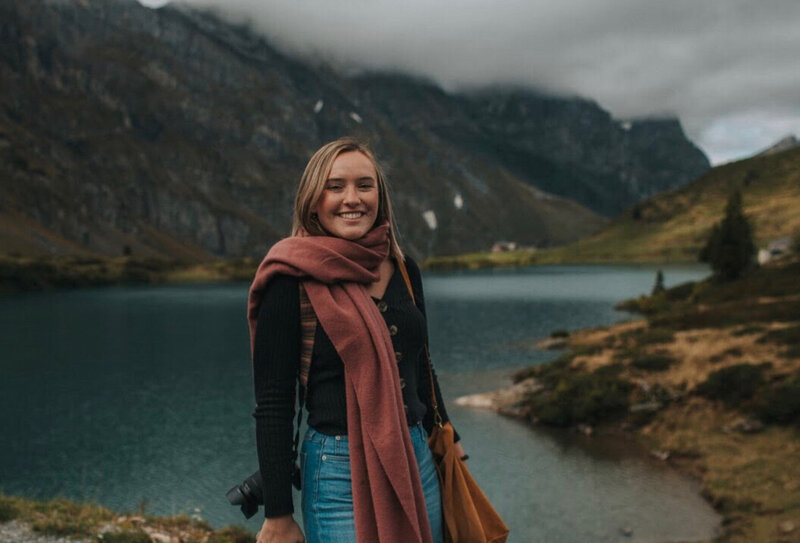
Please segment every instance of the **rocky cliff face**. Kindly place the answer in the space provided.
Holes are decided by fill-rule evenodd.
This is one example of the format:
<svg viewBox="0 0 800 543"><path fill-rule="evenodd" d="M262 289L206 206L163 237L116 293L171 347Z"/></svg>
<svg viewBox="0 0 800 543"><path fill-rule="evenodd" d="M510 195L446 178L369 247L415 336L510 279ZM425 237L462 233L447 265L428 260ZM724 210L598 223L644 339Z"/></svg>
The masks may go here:
<svg viewBox="0 0 800 543"><path fill-rule="evenodd" d="M547 97L518 90L454 96L431 84L395 74L347 77L285 57L252 31L187 8L146 9L132 0L0 0L0 252L25 254L81 252L170 256L189 259L262 254L268 245L288 233L295 185L309 156L324 142L349 133L370 141L389 173L405 245L416 256L484 249L497 239L512 240L525 244L548 245L570 242L593 231L604 219L652 193L684 184L708 168L706 157L685 138L677 121L619 123L592 102Z"/></svg>

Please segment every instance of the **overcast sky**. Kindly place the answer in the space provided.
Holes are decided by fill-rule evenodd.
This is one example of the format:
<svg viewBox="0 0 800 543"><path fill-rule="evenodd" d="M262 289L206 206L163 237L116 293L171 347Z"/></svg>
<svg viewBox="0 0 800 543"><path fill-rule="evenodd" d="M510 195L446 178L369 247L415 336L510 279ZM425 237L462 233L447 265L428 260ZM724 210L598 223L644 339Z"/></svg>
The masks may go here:
<svg viewBox="0 0 800 543"><path fill-rule="evenodd" d="M549 91L593 99L618 118L678 115L689 137L717 164L751 155L789 134L800 134L800 0L496 0L341 0L181 0L198 7L211 7L238 21L246 20L265 33L271 42L288 53L322 60L352 69L397 69L431 78L450 91L490 84L522 84ZM139 0L151 6L165 4L164 0Z"/></svg>

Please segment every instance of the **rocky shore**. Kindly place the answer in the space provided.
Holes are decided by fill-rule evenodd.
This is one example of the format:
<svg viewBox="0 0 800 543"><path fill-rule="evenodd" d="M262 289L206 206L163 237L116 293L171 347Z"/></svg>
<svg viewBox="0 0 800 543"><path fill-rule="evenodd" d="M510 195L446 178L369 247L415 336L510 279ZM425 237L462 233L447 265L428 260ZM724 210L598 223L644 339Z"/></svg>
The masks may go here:
<svg viewBox="0 0 800 543"><path fill-rule="evenodd" d="M800 264L797 260L761 269L737 282L721 285L705 282L680 286L656 295L627 302L626 307L643 313L646 319L574 332L564 340L565 351L555 361L517 371L509 388L458 398L457 404L489 409L539 425L571 427L587 435L607 434L631 436L652 452L653 457L700 481L703 495L723 517L723 533L714 541L729 543L800 543L800 310ZM557 348L562 340L550 338L539 344L538 348Z"/></svg>

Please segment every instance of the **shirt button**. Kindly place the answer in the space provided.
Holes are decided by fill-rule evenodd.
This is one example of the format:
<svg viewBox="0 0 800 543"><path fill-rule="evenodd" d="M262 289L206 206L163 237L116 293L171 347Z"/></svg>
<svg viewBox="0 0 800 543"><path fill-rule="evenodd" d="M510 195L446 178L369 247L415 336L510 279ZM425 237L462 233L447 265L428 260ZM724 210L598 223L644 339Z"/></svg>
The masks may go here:
<svg viewBox="0 0 800 543"><path fill-rule="evenodd" d="M335 440L339 441L341 440L341 436L340 435L336 435L335 438Z"/></svg>
<svg viewBox="0 0 800 543"><path fill-rule="evenodd" d="M401 353L403 352L395 352L396 361L399 363L402 359L403 354Z"/></svg>
<svg viewBox="0 0 800 543"><path fill-rule="evenodd" d="M388 304L383 300L382 300L377 303L378 308L381 313L385 313L386 312L388 308Z"/></svg>
<svg viewBox="0 0 800 543"><path fill-rule="evenodd" d="M391 336L395 336L396 335L398 331L398 327L397 326L393 324L394 325L389 326L389 332Z"/></svg>
<svg viewBox="0 0 800 543"><path fill-rule="evenodd" d="M400 379L400 383L401 389L404 389L406 385L405 379L401 378Z"/></svg>

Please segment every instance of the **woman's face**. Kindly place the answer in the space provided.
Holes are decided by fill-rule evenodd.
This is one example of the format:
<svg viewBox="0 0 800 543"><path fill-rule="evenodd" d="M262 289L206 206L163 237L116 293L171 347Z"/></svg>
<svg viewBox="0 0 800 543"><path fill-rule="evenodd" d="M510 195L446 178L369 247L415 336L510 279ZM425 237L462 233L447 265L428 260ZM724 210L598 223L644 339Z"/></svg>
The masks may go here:
<svg viewBox="0 0 800 543"><path fill-rule="evenodd" d="M377 218L379 205L379 195L376 171L371 161L364 155L356 150L340 154L334 161L320 200L312 211L317 213L319 222L330 235L350 240L361 238L372 228Z"/></svg>

